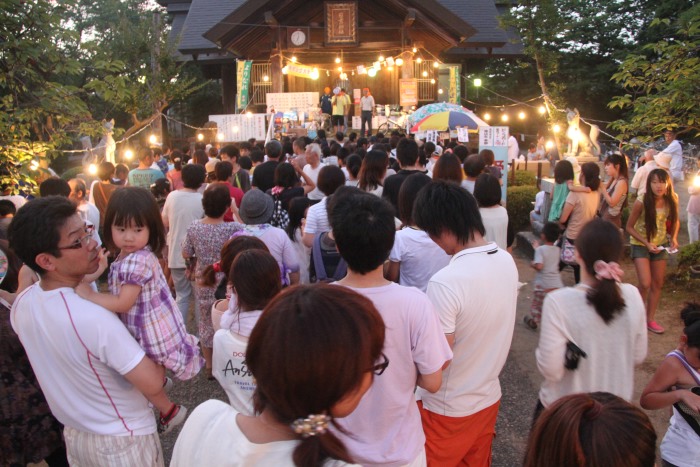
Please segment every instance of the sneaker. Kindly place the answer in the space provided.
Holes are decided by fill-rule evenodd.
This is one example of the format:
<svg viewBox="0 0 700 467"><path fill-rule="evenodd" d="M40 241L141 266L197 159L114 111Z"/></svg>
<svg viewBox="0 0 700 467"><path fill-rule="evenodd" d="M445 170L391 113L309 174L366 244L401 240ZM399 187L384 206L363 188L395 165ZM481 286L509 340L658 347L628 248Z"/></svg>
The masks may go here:
<svg viewBox="0 0 700 467"><path fill-rule="evenodd" d="M525 316L524 317L524 322L529 329L535 330L539 327L537 323L533 318L527 315Z"/></svg>
<svg viewBox="0 0 700 467"><path fill-rule="evenodd" d="M647 329L651 332L657 334L663 334L665 330L655 321L651 321L647 323Z"/></svg>
<svg viewBox="0 0 700 467"><path fill-rule="evenodd" d="M173 404L173 407L164 417L162 413L158 421L158 434L164 435L172 431L177 426L183 423L186 418L187 412L187 408L180 405Z"/></svg>
<svg viewBox="0 0 700 467"><path fill-rule="evenodd" d="M164 378L163 388L166 393L171 391L173 386L173 382L171 378L167 377Z"/></svg>

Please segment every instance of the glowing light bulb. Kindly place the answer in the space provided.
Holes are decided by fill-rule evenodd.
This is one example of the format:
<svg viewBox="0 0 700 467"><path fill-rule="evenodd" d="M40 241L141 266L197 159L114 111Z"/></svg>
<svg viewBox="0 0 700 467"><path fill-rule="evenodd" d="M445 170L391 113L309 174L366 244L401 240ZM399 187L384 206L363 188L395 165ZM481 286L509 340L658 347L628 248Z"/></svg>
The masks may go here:
<svg viewBox="0 0 700 467"><path fill-rule="evenodd" d="M552 127L552 131L555 133L559 133L561 130L561 129L560 125L556 124Z"/></svg>
<svg viewBox="0 0 700 467"><path fill-rule="evenodd" d="M339 64L340 62L341 64L341 59L338 57L335 58L335 63Z"/></svg>
<svg viewBox="0 0 700 467"><path fill-rule="evenodd" d="M155 145L157 143L157 139L156 135L153 134L149 136L149 142L151 145Z"/></svg>
<svg viewBox="0 0 700 467"><path fill-rule="evenodd" d="M132 160L134 155L132 150L128 149L124 152L124 158L128 160Z"/></svg>
<svg viewBox="0 0 700 467"><path fill-rule="evenodd" d="M427 77L428 76L428 72L427 71L423 71L422 74L423 77Z"/></svg>
<svg viewBox="0 0 700 467"><path fill-rule="evenodd" d="M383 55L379 55L378 59L380 62L385 60L384 56Z"/></svg>
<svg viewBox="0 0 700 467"><path fill-rule="evenodd" d="M541 115L544 115L546 111L546 108L543 106L539 106L538 110Z"/></svg>
<svg viewBox="0 0 700 467"><path fill-rule="evenodd" d="M342 67L338 67L337 69L340 73L341 71L342 73L343 69Z"/></svg>
<svg viewBox="0 0 700 467"><path fill-rule="evenodd" d="M545 146L545 147L547 150L551 150L553 148L554 144L550 139L550 141L546 141Z"/></svg>
<svg viewBox="0 0 700 467"><path fill-rule="evenodd" d="M292 62L295 63L297 62L297 58L296 56L292 56L291 59Z"/></svg>
<svg viewBox="0 0 700 467"><path fill-rule="evenodd" d="M39 165L38 161L34 160L30 163L30 170L34 171L38 170L39 166Z"/></svg>
<svg viewBox="0 0 700 467"><path fill-rule="evenodd" d="M434 68L438 68L440 64L438 63L440 62L435 61L434 63L433 61L433 66Z"/></svg>
<svg viewBox="0 0 700 467"><path fill-rule="evenodd" d="M482 84L482 80L480 78L476 78L475 80L474 78L474 86L476 87L480 87Z"/></svg>
<svg viewBox="0 0 700 467"><path fill-rule="evenodd" d="M375 77L377 73L377 70L373 67L372 67L368 69L367 73L369 77Z"/></svg>
<svg viewBox="0 0 700 467"><path fill-rule="evenodd" d="M264 75L262 78L264 82L268 82L269 80L269 79L268 75Z"/></svg>
<svg viewBox="0 0 700 467"><path fill-rule="evenodd" d="M417 48L415 47L413 47L412 50L413 53L416 53L417 52Z"/></svg>
<svg viewBox="0 0 700 467"><path fill-rule="evenodd" d="M520 120L524 120L526 117L526 116L525 112L521 112L523 111L519 112L518 117Z"/></svg>
<svg viewBox="0 0 700 467"><path fill-rule="evenodd" d="M393 71L394 67L392 66L390 66L386 69L389 71Z"/></svg>
<svg viewBox="0 0 700 467"><path fill-rule="evenodd" d="M438 94L443 94L443 89L441 88L439 89L438 90Z"/></svg>
<svg viewBox="0 0 700 467"><path fill-rule="evenodd" d="M248 118L252 118L252 113L251 111L247 111L246 113L246 117Z"/></svg>
<svg viewBox="0 0 700 467"><path fill-rule="evenodd" d="M700 187L700 175L696 175L694 178L693 182L693 186L696 187Z"/></svg>
<svg viewBox="0 0 700 467"><path fill-rule="evenodd" d="M282 69L282 73L286 75L287 73L288 75L288 66L284 66Z"/></svg>
<svg viewBox="0 0 700 467"><path fill-rule="evenodd" d="M199 141L203 141L204 137L205 136L201 133L198 133L197 136L197 140Z"/></svg>
<svg viewBox="0 0 700 467"><path fill-rule="evenodd" d="M395 64L398 66L402 66L404 62L402 58L398 58L395 60Z"/></svg>
<svg viewBox="0 0 700 467"><path fill-rule="evenodd" d="M422 64L422 58L420 57L419 56L416 60L416 62L420 64L421 62Z"/></svg>
<svg viewBox="0 0 700 467"><path fill-rule="evenodd" d="M436 82L434 78L430 80L431 84L435 84L435 82Z"/></svg>
<svg viewBox="0 0 700 467"><path fill-rule="evenodd" d="M491 115L489 113L485 113L483 116L483 117L485 121L489 121L491 119Z"/></svg>
<svg viewBox="0 0 700 467"><path fill-rule="evenodd" d="M238 133L239 132L239 128L238 126L234 126L233 125L232 130L234 133Z"/></svg>
<svg viewBox="0 0 700 467"><path fill-rule="evenodd" d="M92 163L94 164L90 164L88 168L88 173L92 175L96 175L97 173L97 168L96 164Z"/></svg>
<svg viewBox="0 0 700 467"><path fill-rule="evenodd" d="M508 122L509 118L507 114L503 114L501 117L501 121L504 122Z"/></svg>
<svg viewBox="0 0 700 467"><path fill-rule="evenodd" d="M221 142L224 141L224 133L220 132L218 132L216 137L217 141Z"/></svg>
<svg viewBox="0 0 700 467"><path fill-rule="evenodd" d="M317 68L314 68L310 75L311 79L314 80L318 80L319 76L319 72Z"/></svg>

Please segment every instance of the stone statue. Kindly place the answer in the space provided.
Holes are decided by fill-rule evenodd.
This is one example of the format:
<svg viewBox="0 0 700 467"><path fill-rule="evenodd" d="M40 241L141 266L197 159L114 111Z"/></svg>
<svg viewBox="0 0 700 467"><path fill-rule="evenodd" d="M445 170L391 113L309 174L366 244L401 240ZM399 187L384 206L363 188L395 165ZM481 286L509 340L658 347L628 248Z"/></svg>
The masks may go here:
<svg viewBox="0 0 700 467"><path fill-rule="evenodd" d="M113 138L114 118L109 121L103 121L103 125L104 133L97 146L93 148L90 137L87 136L80 138L81 143L85 152L83 159L83 164L88 165L92 163L97 164L106 161L116 164L115 156L116 144Z"/></svg>
<svg viewBox="0 0 700 467"><path fill-rule="evenodd" d="M600 153L600 147L597 140L600 133L600 128L596 125L590 124L591 129L589 135L584 134L580 129L580 115L578 109L567 109L567 120L568 124L567 135L569 142L566 154L578 157L599 157Z"/></svg>

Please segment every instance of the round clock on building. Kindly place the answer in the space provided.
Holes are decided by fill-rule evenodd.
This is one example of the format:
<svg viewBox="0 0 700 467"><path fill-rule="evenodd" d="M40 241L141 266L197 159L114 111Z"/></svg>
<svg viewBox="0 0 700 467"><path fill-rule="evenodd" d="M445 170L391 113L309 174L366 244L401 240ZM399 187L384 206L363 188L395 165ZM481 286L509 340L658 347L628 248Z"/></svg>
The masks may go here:
<svg viewBox="0 0 700 467"><path fill-rule="evenodd" d="M295 31L291 34L291 40L292 44L296 46L300 46L304 44L306 41L306 35L303 31L299 30Z"/></svg>

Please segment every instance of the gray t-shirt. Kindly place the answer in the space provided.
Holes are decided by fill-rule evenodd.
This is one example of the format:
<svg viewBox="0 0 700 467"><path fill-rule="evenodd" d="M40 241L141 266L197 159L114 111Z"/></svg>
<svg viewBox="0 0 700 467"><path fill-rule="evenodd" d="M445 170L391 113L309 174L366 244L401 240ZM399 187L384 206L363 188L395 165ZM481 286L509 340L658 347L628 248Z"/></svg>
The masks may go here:
<svg viewBox="0 0 700 467"><path fill-rule="evenodd" d="M543 289L561 288L563 285L559 271L560 253L560 248L553 245L542 245L536 248L534 256L534 263L542 264L543 268L536 274L535 281L535 285L539 285Z"/></svg>

